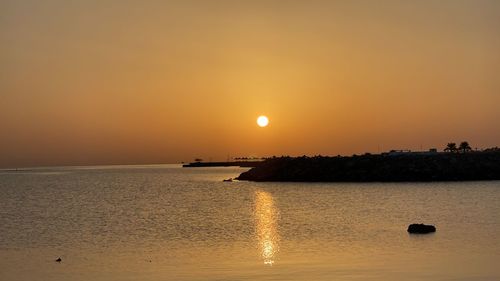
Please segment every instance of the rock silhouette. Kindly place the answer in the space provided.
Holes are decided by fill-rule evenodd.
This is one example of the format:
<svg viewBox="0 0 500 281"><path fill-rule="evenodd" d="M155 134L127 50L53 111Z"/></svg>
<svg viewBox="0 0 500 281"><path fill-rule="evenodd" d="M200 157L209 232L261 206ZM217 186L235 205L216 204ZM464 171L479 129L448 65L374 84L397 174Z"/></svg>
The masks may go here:
<svg viewBox="0 0 500 281"><path fill-rule="evenodd" d="M61 262L62 260L60 257L54 261L58 262Z"/></svg>
<svg viewBox="0 0 500 281"><path fill-rule="evenodd" d="M412 234L425 234L435 232L436 230L435 226L431 225L419 224L411 224L410 226L409 224L407 231Z"/></svg>
<svg viewBox="0 0 500 281"><path fill-rule="evenodd" d="M413 182L446 181L495 180L500 180L500 152L470 152L468 153L440 153L430 154L404 153L397 155L367 155L347 157L325 157L321 156L309 157L276 157L267 159L257 166L240 175L236 180L291 182Z"/></svg>

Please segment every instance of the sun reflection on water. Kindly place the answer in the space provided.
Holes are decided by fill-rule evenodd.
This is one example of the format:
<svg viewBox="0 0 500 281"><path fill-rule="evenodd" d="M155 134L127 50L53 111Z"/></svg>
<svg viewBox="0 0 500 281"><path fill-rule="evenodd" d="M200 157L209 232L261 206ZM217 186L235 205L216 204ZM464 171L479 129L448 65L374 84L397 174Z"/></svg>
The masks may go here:
<svg viewBox="0 0 500 281"><path fill-rule="evenodd" d="M275 257L279 250L279 235L277 229L278 211L274 204L273 199L270 193L262 191L256 191L255 196L255 208L254 212L256 225L256 233L259 246L264 264L269 265L273 265L275 261Z"/></svg>

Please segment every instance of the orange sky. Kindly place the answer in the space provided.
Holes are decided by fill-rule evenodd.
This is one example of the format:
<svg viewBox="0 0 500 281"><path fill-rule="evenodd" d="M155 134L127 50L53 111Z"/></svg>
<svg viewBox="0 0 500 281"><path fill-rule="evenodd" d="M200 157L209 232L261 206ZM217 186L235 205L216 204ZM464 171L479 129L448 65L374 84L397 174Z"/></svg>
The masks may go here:
<svg viewBox="0 0 500 281"><path fill-rule="evenodd" d="M195 157L224 161L227 156L313 155L317 154L330 155L359 153L393 149L443 148L448 141L468 140L473 147L500 146L500 1L494 1L132 1L0 1L0 167L97 164L168 163L191 160ZM272 122L267 128L258 128L255 121L259 114L266 114Z"/></svg>

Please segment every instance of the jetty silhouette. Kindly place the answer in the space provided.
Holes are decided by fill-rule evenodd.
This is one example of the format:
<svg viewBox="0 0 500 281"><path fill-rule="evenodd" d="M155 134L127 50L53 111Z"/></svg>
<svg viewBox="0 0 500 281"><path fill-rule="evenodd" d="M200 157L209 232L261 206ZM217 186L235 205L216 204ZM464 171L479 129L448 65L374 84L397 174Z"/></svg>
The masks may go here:
<svg viewBox="0 0 500 281"><path fill-rule="evenodd" d="M462 153L458 152L426 153L402 153L398 152L374 155L368 154L357 156L341 157L343 156L331 157L318 156L312 157L274 157L268 159L236 178L237 180L258 181L307 182L414 182L447 181L500 180L500 149L491 151Z"/></svg>

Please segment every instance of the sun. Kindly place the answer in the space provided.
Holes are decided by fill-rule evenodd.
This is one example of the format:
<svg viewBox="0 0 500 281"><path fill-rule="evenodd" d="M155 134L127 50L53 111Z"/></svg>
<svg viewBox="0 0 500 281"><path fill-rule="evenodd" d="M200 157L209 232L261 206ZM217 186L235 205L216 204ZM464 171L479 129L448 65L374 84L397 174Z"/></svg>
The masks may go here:
<svg viewBox="0 0 500 281"><path fill-rule="evenodd" d="M257 123L259 127L266 127L269 123L269 119L265 116L262 115L257 118Z"/></svg>

